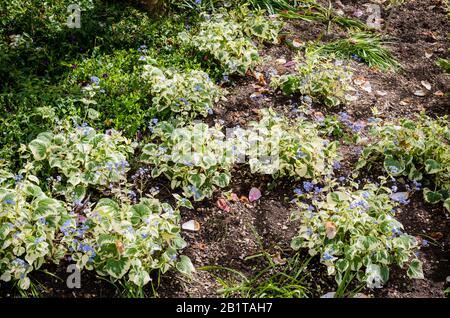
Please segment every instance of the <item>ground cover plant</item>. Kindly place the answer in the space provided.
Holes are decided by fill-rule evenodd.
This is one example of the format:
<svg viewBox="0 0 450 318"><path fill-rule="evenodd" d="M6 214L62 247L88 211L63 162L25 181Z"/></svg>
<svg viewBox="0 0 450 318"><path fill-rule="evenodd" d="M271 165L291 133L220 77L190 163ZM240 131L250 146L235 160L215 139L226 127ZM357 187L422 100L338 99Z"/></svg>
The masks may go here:
<svg viewBox="0 0 450 318"><path fill-rule="evenodd" d="M340 297L446 297L448 293L448 263L450 195L450 142L448 86L448 7L441 1L391 1L373 5L315 0L293 1L280 0L84 1L39 1L1 1L0 6L0 104L3 112L0 121L0 296L5 297L106 297L210 297L277 298ZM67 275L74 268L82 288L74 288Z"/></svg>

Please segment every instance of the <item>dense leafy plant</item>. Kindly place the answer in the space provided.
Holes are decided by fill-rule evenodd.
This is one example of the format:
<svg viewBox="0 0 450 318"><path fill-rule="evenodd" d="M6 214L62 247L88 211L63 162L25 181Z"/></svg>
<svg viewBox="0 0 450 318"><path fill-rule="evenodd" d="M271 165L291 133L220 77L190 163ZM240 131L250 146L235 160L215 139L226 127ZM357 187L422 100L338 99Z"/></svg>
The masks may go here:
<svg viewBox="0 0 450 318"><path fill-rule="evenodd" d="M216 187L226 187L231 179L230 170L234 162L233 152L219 127L209 127L204 123L186 125L186 127L179 128L168 122L160 122L154 129L154 137L160 138L160 143L149 143L143 149L142 161L152 168L151 175L155 178L163 174L170 180L172 189L181 187L184 195L198 201L211 196Z"/></svg>
<svg viewBox="0 0 450 318"><path fill-rule="evenodd" d="M170 205L153 198L142 198L139 203L132 205L125 202L119 203L113 200L103 198L98 201L93 209L89 208L84 210L85 215L77 220L69 220L64 223L61 229L64 235L62 242L71 252L72 259L80 269L85 268L89 270L95 269L97 273L103 276L109 276L113 282L118 280L125 279L140 288L150 282L152 271L158 271L164 273L173 267L184 274L189 275L195 270L191 262L186 256L178 257L177 251L187 246L180 234L180 229L179 225L180 217L178 209L174 210Z"/></svg>
<svg viewBox="0 0 450 318"><path fill-rule="evenodd" d="M341 289L348 285L355 275L359 281L364 282L371 288L379 288L389 279L389 266L396 264L402 267L409 265L407 273L410 278L423 278L422 264L414 254L418 247L418 240L414 237L403 233L403 225L394 218L395 210L399 203L392 200L393 196L392 191L383 185L375 184L366 184L362 190L355 190L349 187L340 187L327 194L326 198L313 198L311 206L299 200L299 210L293 213L293 219L301 219L301 224L299 232L292 242L292 246L295 250L306 247L311 255L320 255L320 262L327 266L329 276L333 274Z"/></svg>
<svg viewBox="0 0 450 318"><path fill-rule="evenodd" d="M169 69L163 70L153 65L149 64L144 66L145 71L143 74L144 79L150 84L150 91L152 95L152 107L156 108L157 112L161 113L168 110L178 114L187 118L191 118L198 114L205 116L212 111L213 104L218 101L221 94L220 88L212 82L208 75L202 71L191 70L190 72L181 72Z"/></svg>
<svg viewBox="0 0 450 318"><path fill-rule="evenodd" d="M366 63L371 67L376 67L383 70L398 69L400 66L399 62L393 57L389 50L384 47L388 42L383 39L378 35L365 32L352 33L348 38L338 40L317 46L316 49L317 53L326 54L326 55L331 54L335 55L340 58L354 59L358 61L362 61Z"/></svg>
<svg viewBox="0 0 450 318"><path fill-rule="evenodd" d="M29 144L31 154L27 153L23 157L31 157L37 171L55 176L54 190L58 193L65 195L66 199L73 202L82 200L89 185L99 188L107 188L111 183L118 184L126 182L126 173L130 167L127 158L133 151L133 143L118 132L110 129L106 134L97 132L94 128L85 125L74 127L67 123L61 127L61 131L56 133L48 132L42 133Z"/></svg>
<svg viewBox="0 0 450 318"><path fill-rule="evenodd" d="M206 53L210 55L221 64L227 74L237 73L244 74L258 63L259 55L256 47L251 41L251 36L257 37L267 41L276 41L282 25L278 21L269 19L260 15L251 13L243 7L241 11L216 13L211 15L202 14L204 21L199 24L199 31L194 34L183 32L179 35L181 42L188 46L194 47L201 52ZM245 19L241 16L245 15Z"/></svg>
<svg viewBox="0 0 450 318"><path fill-rule="evenodd" d="M37 184L39 180L30 173L30 165L15 175L0 169L0 281L18 280L18 286L22 289L28 289L30 285L28 274L42 266L45 262L52 261L56 263L66 254L63 247L55 243L55 239L62 223L70 219L63 203L47 196Z"/></svg>
<svg viewBox="0 0 450 318"><path fill-rule="evenodd" d="M252 173L273 174L275 178L285 176L300 179L304 178L317 180L326 175L331 175L333 171L333 163L339 159L337 151L338 143L321 138L318 128L314 123L301 119L290 121L283 117L279 116L271 109L262 109L262 119L258 122L250 122L248 129L237 128L233 131L233 135L236 140L234 144L236 148L235 153L238 158L243 155L247 156Z"/></svg>
<svg viewBox="0 0 450 318"><path fill-rule="evenodd" d="M272 77L271 87L275 88L279 88L286 94L290 95L296 93L303 95L310 96L314 101L323 103L328 106L335 106L341 104L345 99L345 95L350 86L351 73L346 67L342 66L342 62L338 60L330 58L326 58L318 55L312 51L306 50L305 55L298 55L296 59L296 73Z"/></svg>
<svg viewBox="0 0 450 318"><path fill-rule="evenodd" d="M443 201L446 208L450 211L450 200L449 196L450 186L450 131L447 118L432 119L422 114L414 120L406 119L401 119L399 123L373 124L371 128L372 143L365 148L358 163L358 168L371 167L381 163L386 172L393 177L404 176L413 181L423 183L425 201L432 203Z"/></svg>

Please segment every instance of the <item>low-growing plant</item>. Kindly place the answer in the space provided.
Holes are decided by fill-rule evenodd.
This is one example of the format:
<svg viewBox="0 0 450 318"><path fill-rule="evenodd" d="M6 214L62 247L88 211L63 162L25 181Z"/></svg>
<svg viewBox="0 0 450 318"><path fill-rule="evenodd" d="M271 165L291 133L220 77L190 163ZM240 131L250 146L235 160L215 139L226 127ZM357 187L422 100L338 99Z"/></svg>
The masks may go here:
<svg viewBox="0 0 450 318"><path fill-rule="evenodd" d="M332 54L340 58L353 59L367 63L371 67L376 67L383 70L398 69L400 66L399 62L394 58L390 52L384 45L388 43L379 36L371 33L361 32L351 34L348 38L338 40L314 47L317 53L327 55Z"/></svg>
<svg viewBox="0 0 450 318"><path fill-rule="evenodd" d="M404 176L424 187L424 196L426 201L432 203L443 201L446 208L450 211L450 200L449 196L450 186L450 131L447 117L432 119L423 114L414 120L406 119L401 119L398 124L389 122L372 125L370 132L374 140L363 151L357 167L359 169L381 165L386 173L394 177Z"/></svg>
<svg viewBox="0 0 450 318"><path fill-rule="evenodd" d="M179 39L185 44L211 56L221 64L226 74L238 73L243 75L257 64L259 56L257 48L251 41L251 36L256 37L266 41L276 42L282 26L279 22L259 14L250 13L244 6L240 11L215 13L211 15L201 14L204 21L200 23L198 32L192 34L185 32L179 33Z"/></svg>
<svg viewBox="0 0 450 318"><path fill-rule="evenodd" d="M192 197L197 201L211 196L216 187L225 187L229 184L231 176L230 171L234 162L233 150L228 146L224 136L219 127L209 127L205 123L192 124L179 128L168 122L162 122L155 125L153 137L160 139L160 143L150 143L143 147L142 161L151 166L151 174L153 178L163 175L170 180L172 189L181 188L185 197Z"/></svg>
<svg viewBox="0 0 450 318"><path fill-rule="evenodd" d="M150 90L152 97L152 107L156 108L157 112L161 113L169 111L177 114L185 118L193 118L197 114L205 116L212 111L214 103L217 102L221 95L221 91L219 87L212 82L208 75L202 71L192 70L188 72L181 72L169 69L163 70L151 64L144 65L145 70L142 76L150 85Z"/></svg>
<svg viewBox="0 0 450 318"><path fill-rule="evenodd" d="M407 275L411 278L423 279L422 264L415 254L419 247L418 240L414 237L404 233L402 224L394 218L395 210L399 203L393 199L392 191L383 185L383 180L381 184L366 184L360 191L349 187L339 187L328 193L325 198L316 197L310 205L298 200L299 209L292 214L292 218L302 220L298 235L292 241L292 248L296 250L303 248L308 249L310 255L319 255L321 263L327 266L328 274L334 275L339 286L338 291L340 296L355 276L361 282L363 282L370 288L379 288L388 281L390 266L396 264L402 267L408 265Z"/></svg>
<svg viewBox="0 0 450 318"><path fill-rule="evenodd" d="M48 132L42 133L28 145L30 153L24 149L25 153L23 157L33 161L34 169L44 176L53 176L53 189L56 193L64 195L69 202L81 201L86 193L86 189L90 186L94 186L98 189L107 188L111 184L120 184L126 182L126 173L129 169L128 156L133 153L133 143L115 130L109 130L106 134L98 132L93 128L83 124L74 128L66 121L59 127L62 131L56 132Z"/></svg>
<svg viewBox="0 0 450 318"><path fill-rule="evenodd" d="M113 282L120 280L133 283L138 289L152 281L151 275L154 271L163 274L170 269L175 269L184 274L190 275L195 269L187 256L178 256L178 251L187 245L181 236L179 224L180 216L178 209L174 209L167 203L163 203L153 198L142 198L139 203L133 205L123 202L119 203L110 199L103 198L96 203L93 209L87 208L77 220L68 220L62 225L61 230L64 235L62 242L71 253L71 257L80 269L95 270L99 275L108 277Z"/></svg>
<svg viewBox="0 0 450 318"><path fill-rule="evenodd" d="M61 224L70 218L63 203L46 195L38 185L38 179L30 173L30 165L15 175L0 169L0 280L4 281L17 280L19 288L26 290L30 287L30 279L27 275L36 270L49 260L57 264L65 254L65 249L59 244L54 243Z"/></svg>
<svg viewBox="0 0 450 318"><path fill-rule="evenodd" d="M342 62L331 57L323 57L307 49L304 55L298 55L296 59L296 73L272 77L271 87L275 88L279 88L286 94L291 95L297 93L303 95L310 96L314 101L322 103L328 106L336 106L342 103L345 99L345 95L350 86L351 73L346 67L342 66Z"/></svg>
<svg viewBox="0 0 450 318"><path fill-rule="evenodd" d="M246 154L252 173L272 174L275 178L280 177L287 177L295 179L312 179L317 181L323 176L332 174L334 162L339 159L337 151L338 143L321 138L319 129L314 123L301 119L290 121L283 117L279 116L271 109L262 109L262 119L258 122L250 122L247 129L238 128L233 131L233 135L236 140L234 144L236 148L235 153L238 158L242 155Z"/></svg>

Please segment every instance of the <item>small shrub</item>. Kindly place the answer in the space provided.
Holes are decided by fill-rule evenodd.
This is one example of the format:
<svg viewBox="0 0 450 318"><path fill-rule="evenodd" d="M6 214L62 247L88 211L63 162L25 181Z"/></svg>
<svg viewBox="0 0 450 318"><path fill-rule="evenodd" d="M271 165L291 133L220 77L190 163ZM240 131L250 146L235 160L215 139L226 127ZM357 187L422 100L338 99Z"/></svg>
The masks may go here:
<svg viewBox="0 0 450 318"><path fill-rule="evenodd" d="M311 51L307 50L304 56L300 55L296 57L296 74L291 74L272 77L271 87L276 88L280 88L284 93L289 95L298 93L299 94L309 96L316 102L323 103L328 106L336 106L342 103L345 99L345 95L350 86L351 73L345 69L340 61L320 56Z"/></svg>
<svg viewBox="0 0 450 318"><path fill-rule="evenodd" d="M320 262L328 267L328 275L335 275L336 281L340 286L347 285L355 275L359 281L364 282L370 288L378 288L387 282L389 275L389 267L394 264L403 267L409 263L407 273L410 278L423 278L422 264L413 253L418 249L417 238L403 233L403 225L394 218L394 209L399 204L391 199L391 190L383 186L368 183L362 190L340 187L334 191L327 194L326 199L314 198L311 205L299 201L299 210L293 213L293 219L301 219L299 234L292 240L292 247L296 250L302 248L308 249L310 255L320 255Z"/></svg>
<svg viewBox="0 0 450 318"><path fill-rule="evenodd" d="M425 201L432 203L443 201L446 208L450 211L450 201L449 197L450 185L450 131L446 117L434 120L424 115L422 115L415 120L401 119L399 124L392 123L374 124L371 128L371 133L373 140L364 150L357 166L360 169L378 165L382 166L385 172L394 177L404 176L415 182L419 187L423 184Z"/></svg>
<svg viewBox="0 0 450 318"><path fill-rule="evenodd" d="M185 197L192 197L197 201L211 196L216 187L226 187L231 179L230 170L234 162L234 158L229 147L224 139L225 135L220 131L220 127L209 127L205 124L192 124L182 128L178 128L167 122L163 122L156 125L154 129L154 136L160 139L160 144L153 143L147 144L143 149L142 161L152 167L151 174L153 178L163 175L170 180L172 189L181 188Z"/></svg>

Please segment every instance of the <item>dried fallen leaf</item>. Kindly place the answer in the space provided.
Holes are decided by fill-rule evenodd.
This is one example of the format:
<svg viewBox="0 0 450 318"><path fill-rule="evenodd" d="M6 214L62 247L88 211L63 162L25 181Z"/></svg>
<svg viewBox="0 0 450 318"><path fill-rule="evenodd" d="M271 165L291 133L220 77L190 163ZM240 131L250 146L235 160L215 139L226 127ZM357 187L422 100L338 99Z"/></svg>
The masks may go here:
<svg viewBox="0 0 450 318"><path fill-rule="evenodd" d="M278 59L276 61L277 64L286 64L287 63L286 59L282 58Z"/></svg>
<svg viewBox="0 0 450 318"><path fill-rule="evenodd" d="M249 203L249 199L245 196L241 196L240 199L241 202L244 203Z"/></svg>
<svg viewBox="0 0 450 318"><path fill-rule="evenodd" d="M303 42L299 40L295 39L292 41L292 45L296 48L300 48L303 44Z"/></svg>
<svg viewBox="0 0 450 318"><path fill-rule="evenodd" d="M183 230L194 231L199 231L200 229L200 223L195 220L191 220L182 224L182 228Z"/></svg>
<svg viewBox="0 0 450 318"><path fill-rule="evenodd" d="M286 67L290 67L295 66L296 62L295 64L295 61L291 60L293 61L289 61L283 65Z"/></svg>
<svg viewBox="0 0 450 318"><path fill-rule="evenodd" d="M358 76L359 77L355 77L354 81L353 79L354 84L359 86L363 85L366 81L366 79L364 77Z"/></svg>
<svg viewBox="0 0 450 318"><path fill-rule="evenodd" d="M231 193L231 197L230 197L232 201L236 202L240 201L239 200L238 196L234 193Z"/></svg>
<svg viewBox="0 0 450 318"><path fill-rule="evenodd" d="M442 232L434 232L430 234L430 235L433 239L438 240L442 239L444 236Z"/></svg>
<svg viewBox="0 0 450 318"><path fill-rule="evenodd" d="M230 212L231 209L226 200L227 199L221 198L217 200L217 206L222 210L226 212Z"/></svg>
<svg viewBox="0 0 450 318"><path fill-rule="evenodd" d="M433 94L436 96L444 96L444 93L443 92L439 90L440 91L437 91Z"/></svg>
<svg viewBox="0 0 450 318"><path fill-rule="evenodd" d="M254 72L254 76L256 80L257 79L259 84L266 87L267 83L263 74L259 72Z"/></svg>
<svg viewBox="0 0 450 318"><path fill-rule="evenodd" d="M282 265L286 264L286 259L283 259L280 254L281 253L277 253L276 255L272 257L273 262L278 265Z"/></svg>
<svg viewBox="0 0 450 318"><path fill-rule="evenodd" d="M386 96L387 94L387 92L385 91L381 91L377 90L376 93L377 95L382 96Z"/></svg>
<svg viewBox="0 0 450 318"><path fill-rule="evenodd" d="M123 253L125 249L123 243L121 241L117 240L116 239L115 243L117 250L120 253L118 254L122 254Z"/></svg>
<svg viewBox="0 0 450 318"><path fill-rule="evenodd" d="M333 222L326 222L325 225L326 235L328 239L332 239L336 236L337 232L336 226L335 226Z"/></svg>
<svg viewBox="0 0 450 318"><path fill-rule="evenodd" d="M427 95L426 94L423 90L416 90L414 93L415 96L423 97Z"/></svg>
<svg viewBox="0 0 450 318"><path fill-rule="evenodd" d="M261 192L258 188L252 187L249 193L249 202L253 202L257 200L262 196Z"/></svg>
<svg viewBox="0 0 450 318"><path fill-rule="evenodd" d="M431 84L429 82L425 81L421 81L422 86L424 86L427 90L431 90Z"/></svg>
<svg viewBox="0 0 450 318"><path fill-rule="evenodd" d="M362 89L368 93L371 93L372 91L372 87L370 83L371 82L366 81L361 87Z"/></svg>

